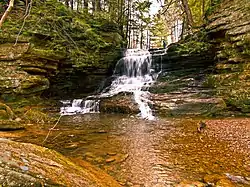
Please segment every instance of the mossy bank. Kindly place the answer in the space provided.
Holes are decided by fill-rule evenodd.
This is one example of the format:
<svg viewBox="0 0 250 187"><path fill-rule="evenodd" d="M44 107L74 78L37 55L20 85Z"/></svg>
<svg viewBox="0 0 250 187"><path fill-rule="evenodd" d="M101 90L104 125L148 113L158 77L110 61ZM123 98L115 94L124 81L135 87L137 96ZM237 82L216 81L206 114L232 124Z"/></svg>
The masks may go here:
<svg viewBox="0 0 250 187"><path fill-rule="evenodd" d="M215 5L207 18L207 23L200 28L193 34L186 37L178 43L170 45L165 56L161 57L163 72L157 84L150 90L157 95L153 96L155 103L155 108L158 113L165 116L189 114L194 115L216 116L249 115L250 111L250 52L250 23L249 19L250 13L250 2L247 0L242 1L236 0L223 0Z"/></svg>
<svg viewBox="0 0 250 187"><path fill-rule="evenodd" d="M104 16L101 13L93 15L85 12L80 12L72 11L61 3L55 0L49 0L43 1L33 0L29 14L23 1L16 0L12 11L5 22L0 33L0 95L1 101L17 108L22 107L25 105L35 104L40 102L44 103L44 97L58 99L72 98L76 96L80 97L94 92L105 78L110 75L117 60L121 55L121 48L123 44L123 39L119 33L118 25ZM19 101L21 106L15 106ZM42 95L43 99L40 99Z"/></svg>

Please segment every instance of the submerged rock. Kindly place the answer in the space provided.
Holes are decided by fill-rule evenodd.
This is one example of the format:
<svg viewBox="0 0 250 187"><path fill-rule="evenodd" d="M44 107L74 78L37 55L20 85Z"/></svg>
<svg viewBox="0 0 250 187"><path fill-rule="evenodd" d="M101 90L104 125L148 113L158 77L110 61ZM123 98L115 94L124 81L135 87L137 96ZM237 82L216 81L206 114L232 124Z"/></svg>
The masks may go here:
<svg viewBox="0 0 250 187"><path fill-rule="evenodd" d="M219 180L226 179L226 176L218 174L209 174L205 176L204 177L204 182L211 184L216 184Z"/></svg>
<svg viewBox="0 0 250 187"><path fill-rule="evenodd" d="M199 181L184 181L180 183L175 186L176 187L206 187L206 184L203 183Z"/></svg>
<svg viewBox="0 0 250 187"><path fill-rule="evenodd" d="M221 179L216 183L215 187L235 187L237 186L228 179Z"/></svg>
<svg viewBox="0 0 250 187"><path fill-rule="evenodd" d="M20 143L12 141L5 139L0 139L0 145L1 149L0 156L0 183L4 186L73 186L80 187L85 186L116 187L120 186L113 178L99 169L95 168L89 164L81 160L76 161L80 164L80 166L74 163L69 159L60 154L55 151L42 147L31 144L25 143Z"/></svg>

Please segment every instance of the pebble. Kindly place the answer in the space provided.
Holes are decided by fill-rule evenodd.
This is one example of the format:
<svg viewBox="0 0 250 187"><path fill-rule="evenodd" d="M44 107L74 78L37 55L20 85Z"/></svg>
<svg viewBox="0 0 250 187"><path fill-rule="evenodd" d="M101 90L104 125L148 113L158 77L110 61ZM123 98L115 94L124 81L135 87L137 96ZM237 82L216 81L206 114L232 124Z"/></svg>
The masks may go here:
<svg viewBox="0 0 250 187"><path fill-rule="evenodd" d="M22 121L22 119L20 118L16 118L15 121L18 122Z"/></svg>
<svg viewBox="0 0 250 187"><path fill-rule="evenodd" d="M114 152L108 152L107 155L112 156L114 156L118 153Z"/></svg>
<svg viewBox="0 0 250 187"><path fill-rule="evenodd" d="M111 158L106 159L106 163L110 163L116 160L115 159L114 157L109 157Z"/></svg>
<svg viewBox="0 0 250 187"><path fill-rule="evenodd" d="M97 133L106 133L108 132L104 130L101 130L97 131Z"/></svg>
<svg viewBox="0 0 250 187"><path fill-rule="evenodd" d="M25 166L20 166L20 168L24 171L28 171L29 169L29 167Z"/></svg>
<svg viewBox="0 0 250 187"><path fill-rule="evenodd" d="M94 158L96 156L91 152L86 152L85 155L85 157L89 157Z"/></svg>

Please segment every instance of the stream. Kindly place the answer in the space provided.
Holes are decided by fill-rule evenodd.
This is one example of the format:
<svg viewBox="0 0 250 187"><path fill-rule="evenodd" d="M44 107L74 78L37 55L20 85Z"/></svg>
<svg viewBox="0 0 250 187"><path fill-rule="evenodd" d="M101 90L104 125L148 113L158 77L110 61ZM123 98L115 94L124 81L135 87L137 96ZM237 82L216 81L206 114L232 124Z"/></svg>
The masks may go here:
<svg viewBox="0 0 250 187"><path fill-rule="evenodd" d="M85 114L79 115L63 116L58 124L50 134L45 143L42 143L53 124L37 125L30 125L25 131L18 131L0 135L10 137L17 141L28 142L44 146L55 150L70 158L81 158L102 169L112 176L123 186L143 186L147 187L156 186L173 186L178 183L185 180L198 181L202 181L204 176L214 174L214 173L226 176L236 181L237 186L250 186L250 149L249 145L250 119L223 119L205 120L207 124L207 128L201 133L197 133L197 123L200 119L184 118L164 118L153 121L139 119L133 116L113 114Z"/></svg>

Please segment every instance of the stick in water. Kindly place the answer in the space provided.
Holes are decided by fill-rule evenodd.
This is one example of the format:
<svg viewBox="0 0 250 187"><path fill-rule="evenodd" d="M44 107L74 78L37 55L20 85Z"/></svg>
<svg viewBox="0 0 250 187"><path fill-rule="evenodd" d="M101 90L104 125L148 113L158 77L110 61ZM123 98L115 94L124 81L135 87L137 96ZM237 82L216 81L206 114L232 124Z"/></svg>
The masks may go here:
<svg viewBox="0 0 250 187"><path fill-rule="evenodd" d="M62 116L61 114L57 121L53 127L49 129L49 131L47 135L43 141L42 144L45 143L48 138L50 133L51 133L52 129L53 131L55 127L56 127L60 120Z"/></svg>

